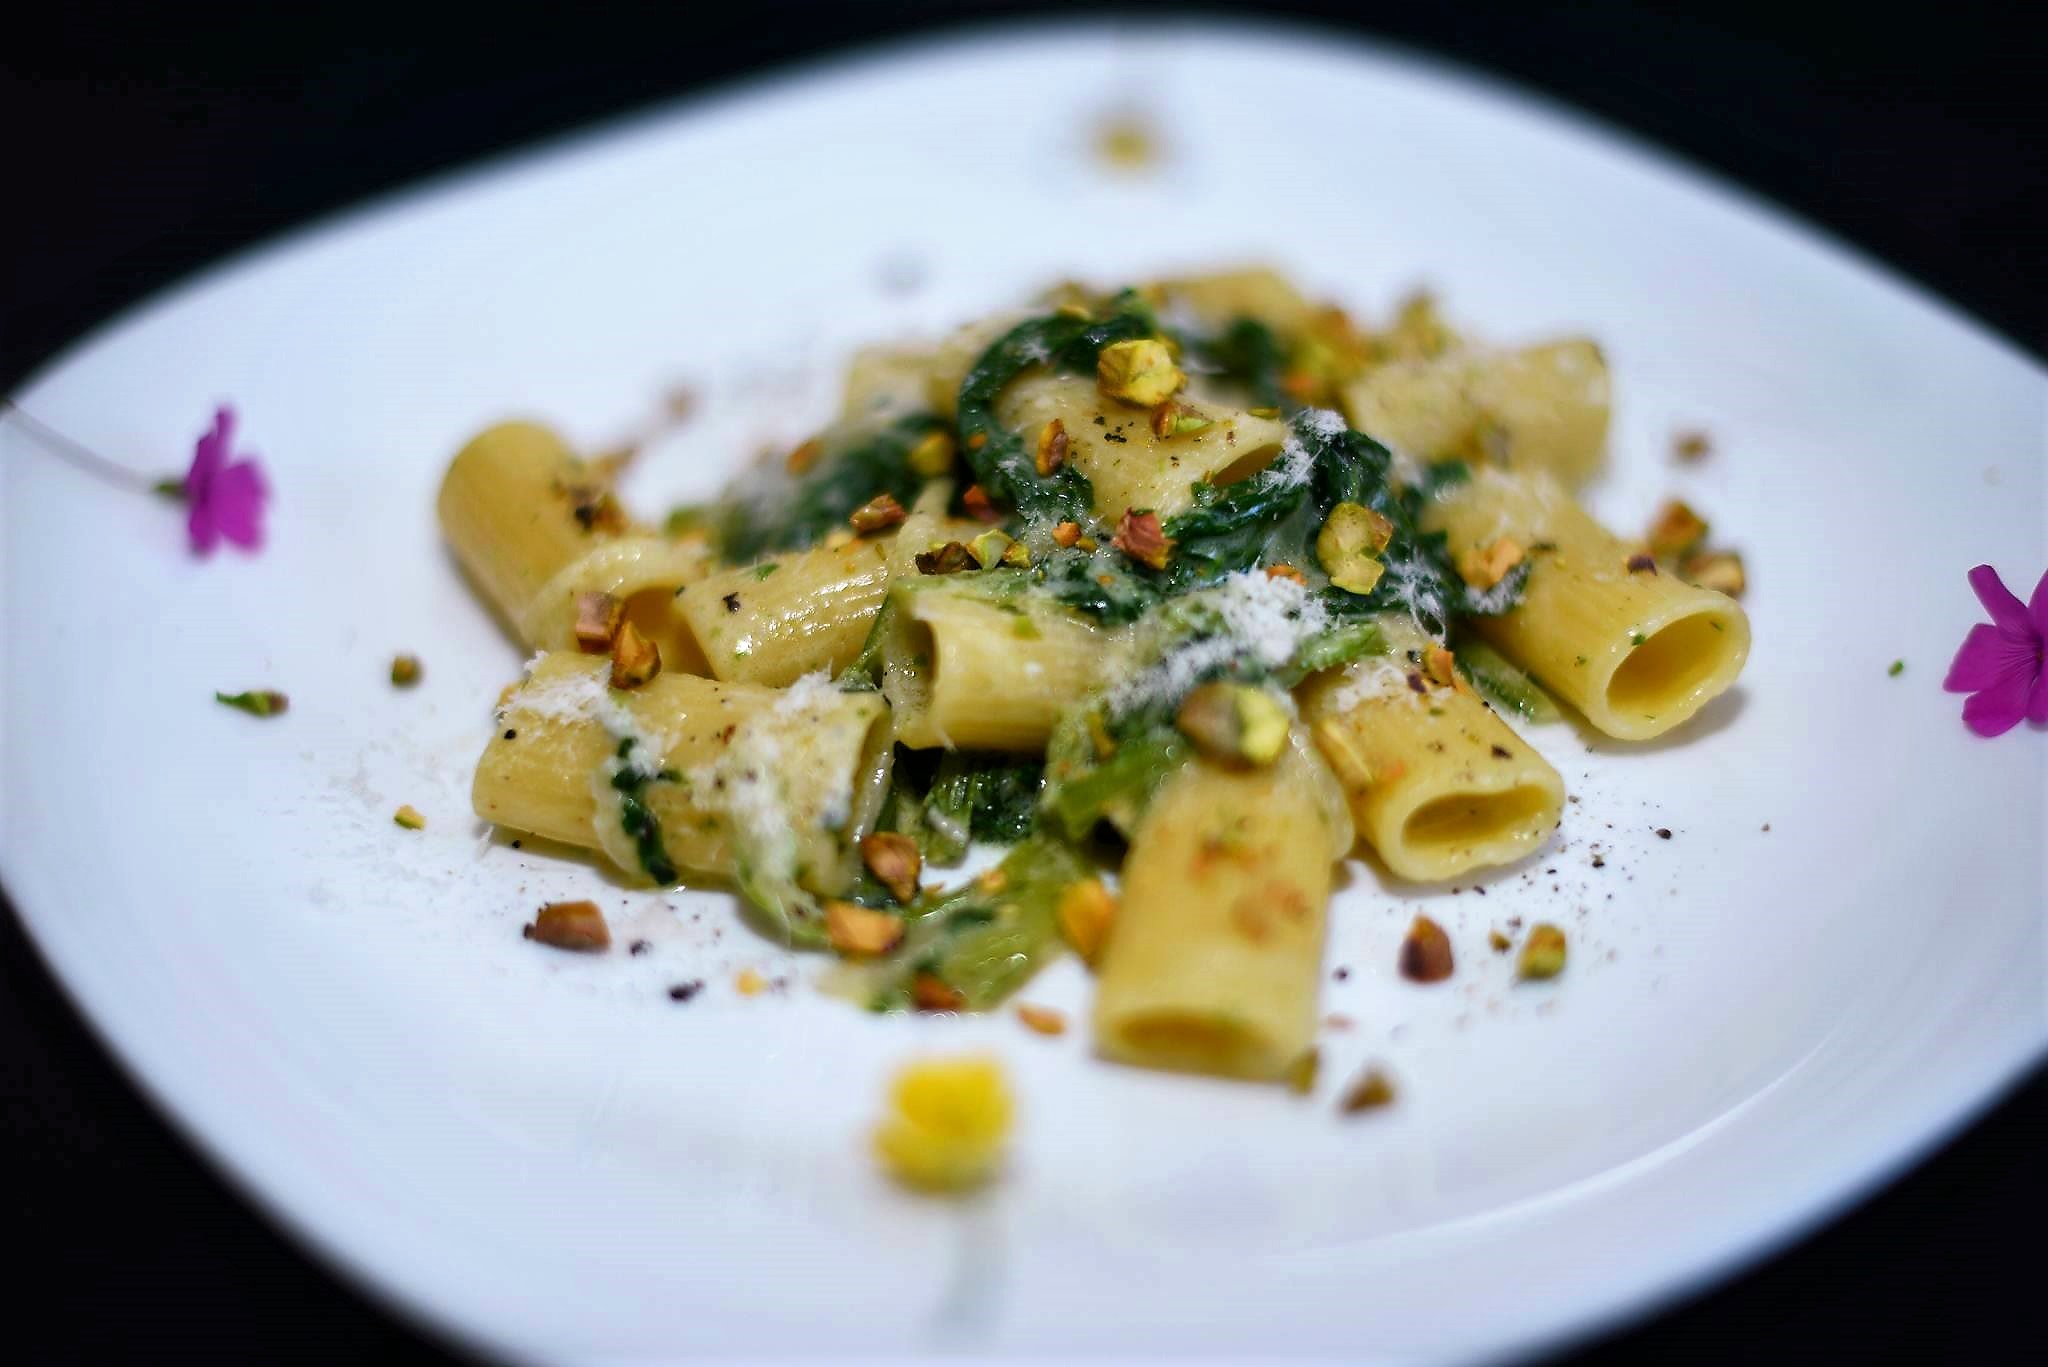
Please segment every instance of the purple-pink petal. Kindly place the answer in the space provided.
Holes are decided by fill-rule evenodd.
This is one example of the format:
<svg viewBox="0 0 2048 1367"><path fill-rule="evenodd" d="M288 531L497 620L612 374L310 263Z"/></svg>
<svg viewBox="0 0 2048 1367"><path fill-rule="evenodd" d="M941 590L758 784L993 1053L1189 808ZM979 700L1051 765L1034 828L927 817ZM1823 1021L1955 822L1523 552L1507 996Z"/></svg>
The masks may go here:
<svg viewBox="0 0 2048 1367"><path fill-rule="evenodd" d="M1988 624L1978 624L1972 627L1954 658L1943 684L1945 691L1967 693L1990 687L2011 672L2014 663L2026 658L2020 646L1997 628Z"/></svg>
<svg viewBox="0 0 2048 1367"><path fill-rule="evenodd" d="M210 502L216 528L229 542L246 549L258 549L262 541L261 519L266 488L258 467L253 461L240 461L229 465L216 477L210 491Z"/></svg>
<svg viewBox="0 0 2048 1367"><path fill-rule="evenodd" d="M2036 676L2032 687L2030 704L2027 712L2028 720L2038 725L2048 724L2048 673L2043 673L2037 661Z"/></svg>
<svg viewBox="0 0 2048 1367"><path fill-rule="evenodd" d="M213 506L209 498L202 493L189 496L187 520L188 540L193 551L202 555L211 551L219 538L219 531L216 526Z"/></svg>
<svg viewBox="0 0 2048 1367"><path fill-rule="evenodd" d="M2033 591L2029 605L2029 612L2037 638L2048 640L2048 570L2044 572Z"/></svg>
<svg viewBox="0 0 2048 1367"><path fill-rule="evenodd" d="M2031 636L2034 632L2034 625L2025 606L2004 584L1994 568L1987 564L1974 567L1968 574L1969 581L1994 624L2004 631Z"/></svg>
<svg viewBox="0 0 2048 1367"><path fill-rule="evenodd" d="M2015 673L1990 687L1971 695L1963 705L1963 718L1967 726L1978 735L1988 737L2000 735L2013 727L2028 714L2031 696L2039 680L2038 671Z"/></svg>
<svg viewBox="0 0 2048 1367"><path fill-rule="evenodd" d="M201 501L216 474L229 458L234 421L233 410L225 405L216 410L212 428L195 444L194 457L185 479L186 496L196 503Z"/></svg>

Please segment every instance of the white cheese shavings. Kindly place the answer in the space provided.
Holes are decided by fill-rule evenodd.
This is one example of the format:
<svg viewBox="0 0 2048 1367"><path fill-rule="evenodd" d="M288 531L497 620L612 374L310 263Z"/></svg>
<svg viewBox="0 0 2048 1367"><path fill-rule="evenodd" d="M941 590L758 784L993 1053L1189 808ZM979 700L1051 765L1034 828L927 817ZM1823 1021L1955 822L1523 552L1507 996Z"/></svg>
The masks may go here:
<svg viewBox="0 0 2048 1367"><path fill-rule="evenodd" d="M1313 408L1305 411L1301 418L1315 434L1325 438L1337 438L1349 431L1348 423L1342 414L1332 409Z"/></svg>
<svg viewBox="0 0 2048 1367"><path fill-rule="evenodd" d="M1324 696L1321 706L1329 715L1343 715L1369 702L1392 698L1412 705L1422 702L1422 697L1407 683L1409 671L1387 655L1362 660L1347 670L1344 681Z"/></svg>
<svg viewBox="0 0 2048 1367"><path fill-rule="evenodd" d="M650 779L661 769L672 740L664 730L646 725L618 701L602 669L572 671L537 685L531 682L532 670L543 656L538 654L526 665L529 681L514 697L512 707L542 722L569 724L593 721L602 726L614 741L632 740L634 744L622 765ZM680 715L674 718L679 725L688 719Z"/></svg>
<svg viewBox="0 0 2048 1367"><path fill-rule="evenodd" d="M787 687L773 705L772 711L779 716L787 716L837 702L841 694L826 670L821 668L801 676Z"/></svg>
<svg viewBox="0 0 2048 1367"><path fill-rule="evenodd" d="M1314 459L1298 438L1291 435L1283 442L1280 453L1264 471L1264 475L1282 488L1292 488L1307 484L1314 473Z"/></svg>
<svg viewBox="0 0 2048 1367"><path fill-rule="evenodd" d="M1213 588L1191 596L1188 601L1206 607L1218 620L1218 632L1169 647L1162 656L1115 687L1107 700L1112 714L1123 714L1154 703L1175 703L1203 678L1238 661L1272 670L1288 664L1304 641L1327 628L1329 620L1321 604L1302 586L1286 578L1268 576L1261 570L1249 570L1230 575Z"/></svg>

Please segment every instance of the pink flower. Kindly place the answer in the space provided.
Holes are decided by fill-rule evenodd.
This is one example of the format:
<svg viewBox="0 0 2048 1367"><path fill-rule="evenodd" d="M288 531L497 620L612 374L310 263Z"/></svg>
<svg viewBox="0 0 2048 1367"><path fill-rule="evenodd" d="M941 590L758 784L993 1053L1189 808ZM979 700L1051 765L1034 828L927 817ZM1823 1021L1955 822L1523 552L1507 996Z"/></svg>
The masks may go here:
<svg viewBox="0 0 2048 1367"><path fill-rule="evenodd" d="M2048 644L2048 572L2037 583L2029 604L2023 605L1990 565L1980 565L1969 572L1969 581L1993 621L1973 626L1954 659L1943 685L1947 691L1971 693L1963 708L1963 719L1972 731L1986 737L2001 735L2024 718L2037 724L2048 723L2048 679L2044 679L2044 651Z"/></svg>
<svg viewBox="0 0 2048 1367"><path fill-rule="evenodd" d="M221 537L244 549L257 550L262 544L262 516L268 489L255 459L232 459L231 448L234 414L232 408L222 405L216 412L212 429L198 440L192 464L178 489L188 506L187 521L189 543L196 554L208 554Z"/></svg>

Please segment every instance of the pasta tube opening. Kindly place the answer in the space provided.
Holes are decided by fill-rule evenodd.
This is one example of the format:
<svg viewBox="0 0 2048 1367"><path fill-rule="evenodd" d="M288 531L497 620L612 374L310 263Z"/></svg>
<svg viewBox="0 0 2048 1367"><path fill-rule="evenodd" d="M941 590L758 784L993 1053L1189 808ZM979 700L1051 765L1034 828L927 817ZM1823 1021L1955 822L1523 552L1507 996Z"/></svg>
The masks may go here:
<svg viewBox="0 0 2048 1367"><path fill-rule="evenodd" d="M1536 785L1519 785L1500 792L1461 791L1433 799L1415 808L1402 823L1402 841L1418 860L1452 860L1462 865L1506 862L1533 848L1554 825L1557 810L1555 793Z"/></svg>
<svg viewBox="0 0 2048 1367"><path fill-rule="evenodd" d="M1613 670L1604 688L1609 709L1619 723L1632 716L1667 717L1675 713L1692 714L1704 701L1725 689L1739 672L1746 652L1747 630L1735 612L1711 609L1689 613L1644 634L1642 643L1630 649Z"/></svg>

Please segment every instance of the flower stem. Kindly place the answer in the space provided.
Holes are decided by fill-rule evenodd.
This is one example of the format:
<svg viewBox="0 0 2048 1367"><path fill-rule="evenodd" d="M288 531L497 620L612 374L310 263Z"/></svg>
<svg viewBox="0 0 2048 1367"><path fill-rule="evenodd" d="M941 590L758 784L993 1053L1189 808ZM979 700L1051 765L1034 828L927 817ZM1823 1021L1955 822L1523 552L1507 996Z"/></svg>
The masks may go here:
<svg viewBox="0 0 2048 1367"><path fill-rule="evenodd" d="M82 472L121 488L179 498L183 497L183 480L177 479L159 480L111 461L43 423L8 399L0 398L0 416L10 416L49 453Z"/></svg>

